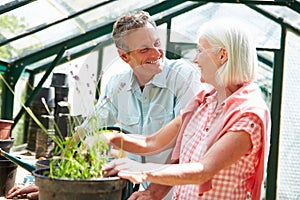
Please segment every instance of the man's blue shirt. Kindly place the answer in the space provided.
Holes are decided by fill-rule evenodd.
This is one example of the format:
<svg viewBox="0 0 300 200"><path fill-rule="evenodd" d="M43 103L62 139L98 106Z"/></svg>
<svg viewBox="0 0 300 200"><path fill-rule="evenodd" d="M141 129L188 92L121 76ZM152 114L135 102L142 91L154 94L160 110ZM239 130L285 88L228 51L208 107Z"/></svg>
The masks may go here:
<svg viewBox="0 0 300 200"><path fill-rule="evenodd" d="M185 107L190 100L202 89L200 82L200 73L191 66L191 63L181 59L177 60L170 60L166 59L163 65L162 72L156 75L144 86L143 90L141 90L136 77L131 69L119 74L112 75L101 94L94 113L97 117L97 124L90 124L84 123L83 126L90 130L92 125L98 128L104 125L117 125L133 134L148 135L154 133L180 114L180 110ZM165 163L169 158L172 149L170 149L152 156L146 156L144 162ZM128 157L140 162L142 162L142 157L134 154L127 153Z"/></svg>

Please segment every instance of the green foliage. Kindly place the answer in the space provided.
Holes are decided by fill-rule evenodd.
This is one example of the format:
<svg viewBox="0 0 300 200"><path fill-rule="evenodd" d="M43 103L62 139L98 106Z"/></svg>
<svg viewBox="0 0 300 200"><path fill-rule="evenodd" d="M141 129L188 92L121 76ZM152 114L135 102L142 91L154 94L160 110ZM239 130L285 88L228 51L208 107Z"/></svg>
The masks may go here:
<svg viewBox="0 0 300 200"><path fill-rule="evenodd" d="M16 35L18 35L24 32L28 26L28 24L25 19L24 17L18 18L16 16L12 15L4 15L0 16L0 31L1 29L0 36L0 41L4 41L6 39L10 39L5 35L9 35L10 38ZM25 52L29 52L42 46L42 44L33 44L26 48L17 48L13 47L9 42L8 44L0 47L0 59L3 59L8 60L14 57L14 55L21 55Z"/></svg>
<svg viewBox="0 0 300 200"><path fill-rule="evenodd" d="M71 148L66 148L62 150L62 157L56 158L52 158L50 161L50 171L48 176L52 178L59 178L82 179L86 179L101 178L103 174L102 170L102 165L108 162L108 158L107 153L109 149L109 145L104 141L100 141L90 149L86 149L82 141L79 145L72 146ZM63 141L63 146L69 147L71 140ZM61 151L59 148L58 151Z"/></svg>
<svg viewBox="0 0 300 200"><path fill-rule="evenodd" d="M24 31L28 25L27 24L24 17L18 19L16 16L12 15L4 15L0 16L0 27L1 31L0 36L0 41L6 39L4 35L2 34L5 32L10 33L14 35L16 34ZM13 47L10 45L5 45L7 46L2 46L0 47L0 51L1 59L9 59L13 57L12 52L15 51ZM17 53L23 53L18 51Z"/></svg>
<svg viewBox="0 0 300 200"><path fill-rule="evenodd" d="M12 56L11 55L9 52L7 47L3 46L2 47L1 45L0 50L1 59L8 59Z"/></svg>
<svg viewBox="0 0 300 200"><path fill-rule="evenodd" d="M14 34L20 32L24 31L27 26L27 24L24 17L22 17L18 19L16 16L12 15L4 15L0 17L0 19L1 29L5 29ZM0 36L0 39L3 39L3 36Z"/></svg>
<svg viewBox="0 0 300 200"><path fill-rule="evenodd" d="M98 178L102 177L102 165L108 163L108 156L109 146L105 140L99 140L90 147L86 148L82 139L77 145L72 137L68 138L63 138L58 127L54 121L54 126L58 132L57 136L50 135L47 130L44 130L48 135L56 144L55 155L60 155L60 157L52 158L50 161L50 171L47 175L52 178L59 178L82 179L89 179ZM73 124L69 127L71 128L70 133L75 133L73 128L82 124L82 121L78 121L74 120L72 121L69 117L69 124ZM49 115L51 115L50 110L46 103L46 102L43 98L42 101ZM91 134L99 134L99 129L93 130ZM29 115L34 119L35 119L32 112L28 110ZM41 128L42 128L41 124L37 123Z"/></svg>

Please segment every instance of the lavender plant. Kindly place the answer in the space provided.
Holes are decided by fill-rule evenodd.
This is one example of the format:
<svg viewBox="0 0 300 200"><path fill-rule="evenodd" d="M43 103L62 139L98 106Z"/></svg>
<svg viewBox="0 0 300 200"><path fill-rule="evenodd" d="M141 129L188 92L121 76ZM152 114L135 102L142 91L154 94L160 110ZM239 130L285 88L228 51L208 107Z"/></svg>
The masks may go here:
<svg viewBox="0 0 300 200"><path fill-rule="evenodd" d="M103 174L102 170L102 165L108 162L109 158L108 153L109 149L109 145L104 140L100 140L91 147L86 148L82 139L78 144L73 142L71 137L67 138L63 138L57 124L54 121L54 126L56 130L58 130L59 135L54 135L49 133L47 129L43 125L34 114L30 108L21 103L22 106L30 116L43 131L53 140L56 145L54 153L56 155L60 155L54 157L50 159L50 170L44 174L52 178L86 179L90 179L101 178ZM71 77L75 80L75 90L79 96L80 94L80 90L78 86L84 84L87 86L88 90L91 95L93 95L92 88L97 88L96 86L101 79L103 74L103 72L99 75L97 81L95 73L90 75L90 79L94 81L92 86L90 83L82 83L80 77L70 70ZM115 95L119 93L124 87L126 83L121 83L120 86L114 94L110 97L105 97L100 101L103 101L102 106L103 108L106 104L110 103L110 99ZM42 98L41 100L49 114L52 115L46 101ZM14 92L1 74L0 77L5 84L14 95ZM97 123L97 119L93 116L89 117L89 123ZM81 121L76 121L69 127L74 127L81 124ZM93 130L91 134L96 133L108 130ZM69 131L73 134L75 133L73 128ZM85 67L87 68L90 66L86 65ZM101 107L97 111L101 111ZM92 127L98 127L93 125L92 125Z"/></svg>

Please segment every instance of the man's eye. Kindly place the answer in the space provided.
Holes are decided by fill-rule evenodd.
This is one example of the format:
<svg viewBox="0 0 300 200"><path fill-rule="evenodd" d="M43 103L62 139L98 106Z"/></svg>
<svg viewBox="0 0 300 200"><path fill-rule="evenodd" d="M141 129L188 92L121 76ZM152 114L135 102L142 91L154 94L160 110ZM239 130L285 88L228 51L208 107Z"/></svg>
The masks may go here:
<svg viewBox="0 0 300 200"><path fill-rule="evenodd" d="M155 41L157 42L153 45L156 47L160 47L161 46L161 42L159 41Z"/></svg>
<svg viewBox="0 0 300 200"><path fill-rule="evenodd" d="M143 53L147 52L149 48L144 48L139 50L141 51L139 52Z"/></svg>

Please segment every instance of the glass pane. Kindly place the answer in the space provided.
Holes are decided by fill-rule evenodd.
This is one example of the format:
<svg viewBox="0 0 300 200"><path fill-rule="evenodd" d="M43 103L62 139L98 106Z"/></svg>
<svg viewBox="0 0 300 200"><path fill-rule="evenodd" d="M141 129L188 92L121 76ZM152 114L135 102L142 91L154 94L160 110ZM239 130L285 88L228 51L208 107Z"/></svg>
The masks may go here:
<svg viewBox="0 0 300 200"><path fill-rule="evenodd" d="M6 60L11 61L15 60L50 46L85 33L106 23L114 21L119 16L124 13L137 9L141 10L145 7L159 2L158 0L146 1L130 0L132 1L121 0L108 3L97 8L91 10L76 17L51 26L45 29L13 41L7 44L1 46L7 53ZM5 22L10 21L14 21L14 26L4 27L0 35L0 43L32 30L65 18L73 13L77 12L102 2L94 0L84 1L75 1L69 0L67 1L57 0L47 1L38 1L19 8L0 16L0 20ZM0 28L3 27L2 23L0 23Z"/></svg>
<svg viewBox="0 0 300 200"><path fill-rule="evenodd" d="M252 31L251 33L256 39L257 44L256 45L257 47L272 48L279 48L280 36L280 26L276 23L269 19L263 16L259 13L244 5L239 4L213 3L208 3L184 14L177 17L173 18L172 23L172 29L184 36L188 38L192 41L196 42L197 38L197 32L201 24L211 19L224 18L224 17L229 18L237 19L247 24L248 29ZM189 42L184 40L178 40L178 37L171 37L171 41L178 42ZM186 23L181 23L184 21Z"/></svg>
<svg viewBox="0 0 300 200"><path fill-rule="evenodd" d="M89 8L97 4L103 3L104 2L108 2L108 0L73 0L52 0L52 3L57 5L64 10L71 14L82 10L85 9Z"/></svg>
<svg viewBox="0 0 300 200"><path fill-rule="evenodd" d="M69 20L43 30L36 33L32 35L27 36L12 42L10 44L6 45L7 48L12 47L14 51L18 52L14 57L14 59L19 59L17 58L23 57L37 51L56 43L69 39L73 36L78 35L83 33L73 20Z"/></svg>
<svg viewBox="0 0 300 200"><path fill-rule="evenodd" d="M98 27L103 24L109 22L115 21L116 19L117 18L125 13L135 10L140 10L145 7L147 6L147 7L154 4L159 1L155 0L146 1L132 0L131 1L125 0L118 0L102 6L92 10L79 16L76 20L78 22L82 22L79 24L86 28L85 29L85 30L89 30L95 27Z"/></svg>
<svg viewBox="0 0 300 200"><path fill-rule="evenodd" d="M299 165L300 163L300 139L299 135L300 131L300 112L299 114L300 107L299 80L300 72L299 68L300 64L299 54L300 50L300 36L288 32L287 37L287 46L285 56L283 86L281 120L280 135L279 154L278 177L278 186L277 195L278 199L300 199L300 181L299 183L300 175Z"/></svg>
<svg viewBox="0 0 300 200"><path fill-rule="evenodd" d="M1 30L2 35L5 37L0 39L2 40L9 39L23 33L25 33L35 28L49 23L62 18L66 15L55 7L48 1L36 1L21 7L20 7L9 12L2 14L0 17L1 20L7 19L8 22L12 22L13 24L8 25Z"/></svg>
<svg viewBox="0 0 300 200"><path fill-rule="evenodd" d="M280 18L279 17L284 19L284 21L299 29L300 27L299 13L298 13L287 7L283 6L274 6L260 5L258 7L270 13L278 18Z"/></svg>

